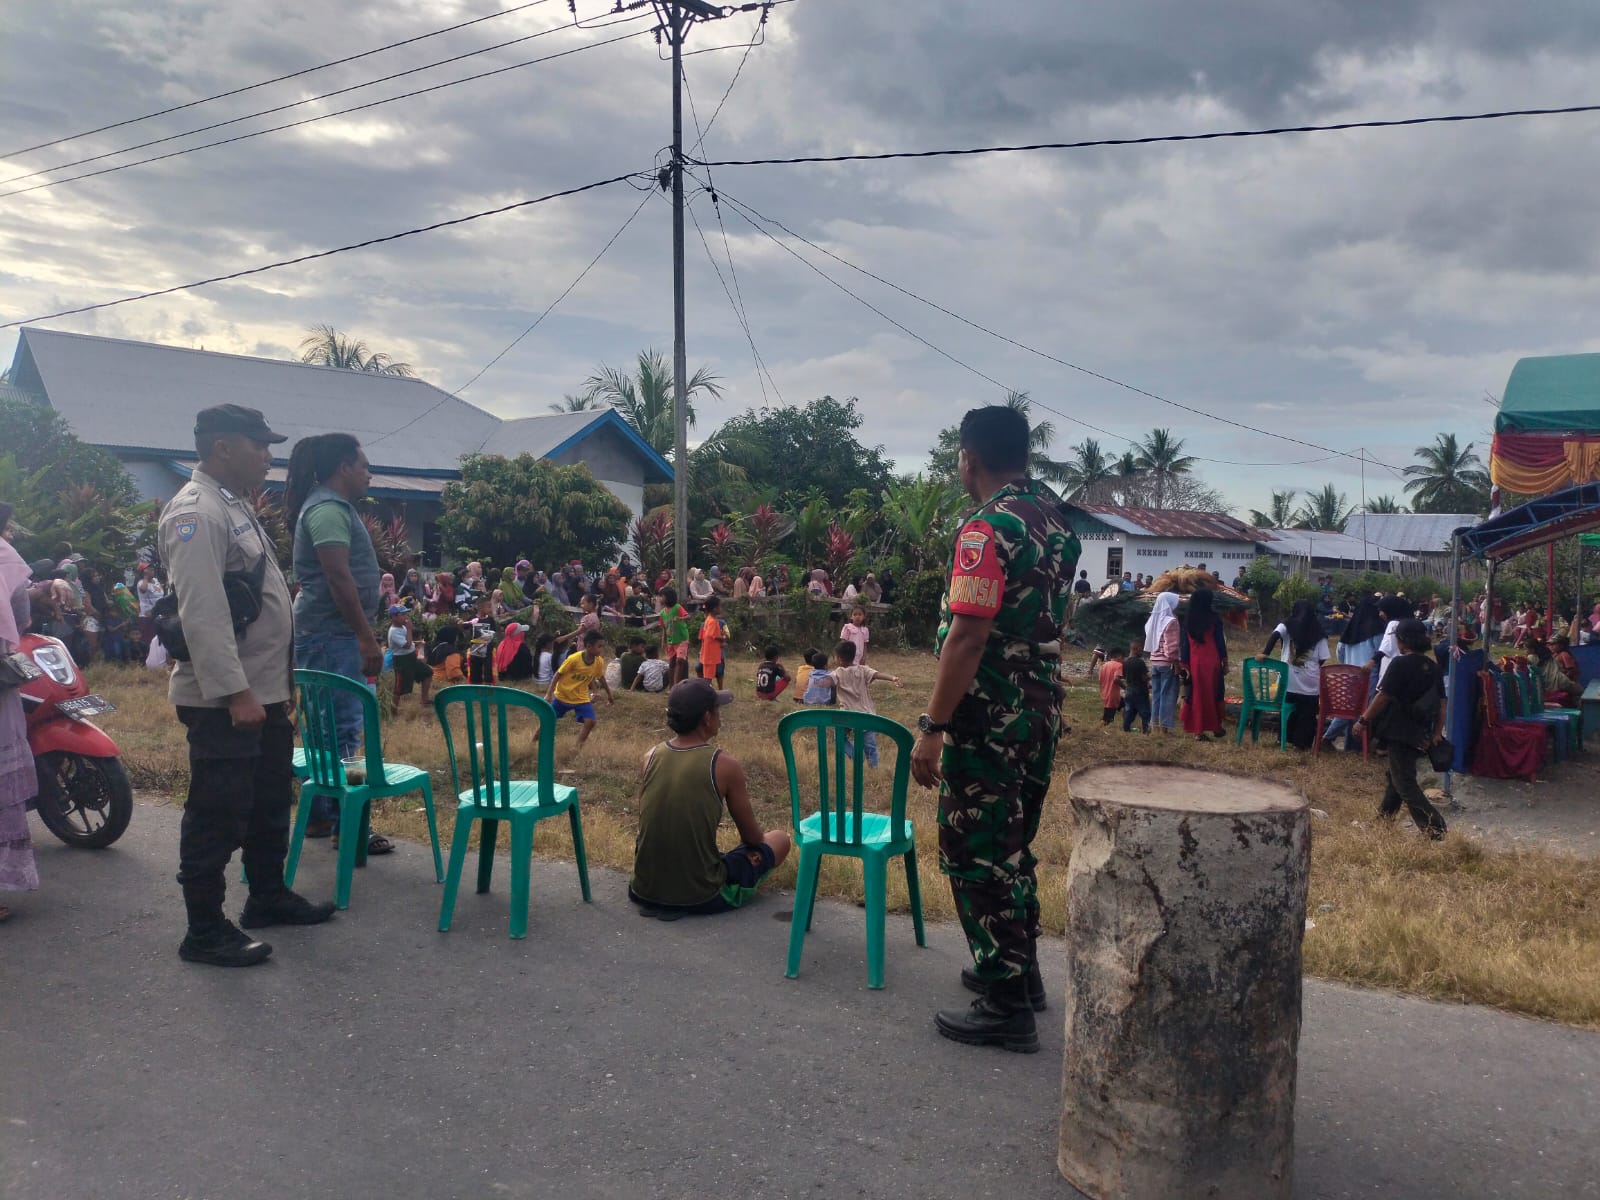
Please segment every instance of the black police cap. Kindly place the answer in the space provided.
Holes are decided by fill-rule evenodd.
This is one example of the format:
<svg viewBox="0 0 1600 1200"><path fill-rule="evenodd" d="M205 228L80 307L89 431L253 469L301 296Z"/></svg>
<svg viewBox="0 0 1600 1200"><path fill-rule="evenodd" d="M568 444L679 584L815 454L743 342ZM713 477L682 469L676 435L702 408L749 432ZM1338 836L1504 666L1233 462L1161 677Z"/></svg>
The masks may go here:
<svg viewBox="0 0 1600 1200"><path fill-rule="evenodd" d="M195 436L234 434L246 436L257 442L272 444L286 442L288 437L274 431L268 426L262 413L258 410L234 404L224 404L202 410L197 415L194 431Z"/></svg>

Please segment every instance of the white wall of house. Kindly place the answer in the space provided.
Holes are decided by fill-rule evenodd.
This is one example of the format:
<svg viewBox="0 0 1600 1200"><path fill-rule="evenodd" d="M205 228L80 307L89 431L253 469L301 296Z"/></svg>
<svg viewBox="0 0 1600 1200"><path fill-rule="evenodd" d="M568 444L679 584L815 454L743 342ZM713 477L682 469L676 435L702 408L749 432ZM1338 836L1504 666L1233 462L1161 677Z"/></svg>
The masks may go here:
<svg viewBox="0 0 1600 1200"><path fill-rule="evenodd" d="M629 508L634 520L643 515L644 505L645 468L638 451L613 429L604 428L557 455L551 456L551 461L561 465L585 464L590 472Z"/></svg>
<svg viewBox="0 0 1600 1200"><path fill-rule="evenodd" d="M1226 583L1231 582L1237 570L1255 558L1254 543L1200 538L1176 539L1118 533L1110 535L1079 534L1083 549L1078 569L1089 571L1089 580L1097 586L1124 573L1151 577L1169 569L1185 565L1197 566L1202 562Z"/></svg>

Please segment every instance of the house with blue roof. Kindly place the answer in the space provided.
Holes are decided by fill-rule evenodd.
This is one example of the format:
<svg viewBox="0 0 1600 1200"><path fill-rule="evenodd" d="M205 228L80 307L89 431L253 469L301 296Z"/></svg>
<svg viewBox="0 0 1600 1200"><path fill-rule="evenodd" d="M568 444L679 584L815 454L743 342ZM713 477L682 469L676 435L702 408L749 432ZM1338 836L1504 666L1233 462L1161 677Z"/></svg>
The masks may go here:
<svg viewBox="0 0 1600 1200"><path fill-rule="evenodd" d="M57 410L81 440L111 452L123 462L145 498L164 502L186 481L196 462L193 434L194 414L217 403L236 403L261 410L272 427L287 435L266 486L282 488L290 449L301 437L333 431L349 432L361 440L373 469L372 494L383 516L401 516L426 563L439 563L438 517L443 486L459 477L462 458L482 453L512 457L524 453L562 465L582 463L637 516L643 514L645 485L672 481L672 465L652 449L614 409L503 419L423 380L38 328L22 329L11 366L9 392Z"/></svg>

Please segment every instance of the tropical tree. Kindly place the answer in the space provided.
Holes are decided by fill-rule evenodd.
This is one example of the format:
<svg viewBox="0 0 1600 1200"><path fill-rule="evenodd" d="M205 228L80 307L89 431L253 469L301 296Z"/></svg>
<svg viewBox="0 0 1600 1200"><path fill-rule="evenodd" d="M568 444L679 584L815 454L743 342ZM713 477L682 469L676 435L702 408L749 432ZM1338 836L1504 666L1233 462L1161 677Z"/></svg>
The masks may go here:
<svg viewBox="0 0 1600 1200"><path fill-rule="evenodd" d="M93 482L75 483L63 479L55 464L47 463L29 472L10 454L0 454L0 496L14 506L14 521L28 532L17 536L15 544L24 558L58 557L64 543L99 566L120 570L129 563L139 547L148 545L153 537L157 506L152 502L128 503L104 493Z"/></svg>
<svg viewBox="0 0 1600 1200"><path fill-rule="evenodd" d="M1421 513L1476 513L1487 509L1491 481L1471 441L1461 447L1455 434L1438 433L1433 444L1416 448L1415 453L1421 463L1404 468L1404 474L1409 478L1403 487L1410 494L1414 511Z"/></svg>
<svg viewBox="0 0 1600 1200"><path fill-rule="evenodd" d="M867 446L857 437L864 420L855 397L840 401L826 394L801 407L764 407L747 411L728 420L716 435L751 475L760 472L781 486L773 501L785 511L797 511L814 489L834 509L847 505L851 491L864 487L875 497L895 476L883 446Z"/></svg>
<svg viewBox="0 0 1600 1200"><path fill-rule="evenodd" d="M761 503L742 522L746 535L744 539L746 564L761 569L774 553L781 542L795 529L795 522L774 509L770 503Z"/></svg>
<svg viewBox="0 0 1600 1200"><path fill-rule="evenodd" d="M1399 514L1408 511L1391 495L1382 495L1368 500L1365 506L1366 512L1374 514Z"/></svg>
<svg viewBox="0 0 1600 1200"><path fill-rule="evenodd" d="M581 464L561 466L525 453L509 459L499 455L469 455L462 460L460 480L447 483L441 495L440 531L450 551L469 552L497 563L511 562L525 549L542 561L553 563L580 559L586 562L614 561L630 526L631 511Z"/></svg>
<svg viewBox="0 0 1600 1200"><path fill-rule="evenodd" d="M1030 419L1030 456L1029 473L1033 478L1055 483L1064 483L1068 464L1051 458L1050 453L1055 435L1054 424L1049 421L1033 422L1031 416L1031 400L1027 392L1009 392L1004 402ZM957 457L959 452L959 426L952 425L941 430L934 446L930 449L928 474L933 480L956 481L958 477Z"/></svg>
<svg viewBox="0 0 1600 1200"><path fill-rule="evenodd" d="M719 567L730 563L738 555L739 538L734 529L725 521L714 526L702 542L709 563Z"/></svg>
<svg viewBox="0 0 1600 1200"><path fill-rule="evenodd" d="M587 393L577 396L570 394L564 395L561 402L549 404L549 410L554 413L562 414L598 411L605 407L602 401L594 394Z"/></svg>
<svg viewBox="0 0 1600 1200"><path fill-rule="evenodd" d="M1283 491L1272 490L1268 512L1252 509L1250 513L1250 523L1259 528L1278 529L1291 527L1296 519L1295 498L1297 493L1294 488Z"/></svg>
<svg viewBox="0 0 1600 1200"><path fill-rule="evenodd" d="M1086 439L1083 443L1072 447L1073 458L1066 462L1061 481L1068 490L1067 498L1085 501L1092 501L1097 486L1114 477L1114 470L1096 439Z"/></svg>
<svg viewBox="0 0 1600 1200"><path fill-rule="evenodd" d="M673 567L674 539L672 516L666 508L659 508L640 517L631 526L631 538L644 578L653 582L661 573Z"/></svg>
<svg viewBox="0 0 1600 1200"><path fill-rule="evenodd" d="M113 454L79 440L63 417L47 404L18 398L0 400L0 452L14 456L18 465L50 467L52 485L92 485L101 496L118 505L133 505L138 499L138 491L126 469ZM0 498L16 502L13 497L0 492Z"/></svg>
<svg viewBox="0 0 1600 1200"><path fill-rule="evenodd" d="M1183 453L1185 445L1184 439L1173 437L1169 428L1156 428L1138 445L1135 462L1139 469L1149 473L1155 484L1155 508L1165 508L1167 485L1177 476L1190 473L1196 460Z"/></svg>
<svg viewBox="0 0 1600 1200"><path fill-rule="evenodd" d="M952 483L919 475L913 479L897 481L883 492L881 514L907 570L914 572L941 568L948 561L955 533L968 499L959 487Z"/></svg>
<svg viewBox="0 0 1600 1200"><path fill-rule="evenodd" d="M638 354L633 374L605 365L585 381L585 397L597 406L608 405L617 409L638 435L663 457L672 457L676 444L674 401L675 384L673 368L664 355L652 348ZM721 380L702 366L688 379L685 400L687 423L692 428L697 421L692 400L702 394L716 398L722 395Z"/></svg>
<svg viewBox="0 0 1600 1200"><path fill-rule="evenodd" d="M386 352L371 352L363 341L338 332L332 325L320 324L309 327L307 335L300 343L302 363L398 377L411 377L416 374L410 364L393 360Z"/></svg>
<svg viewBox="0 0 1600 1200"><path fill-rule="evenodd" d="M1296 515L1294 527L1307 530L1342 532L1354 509L1348 504L1346 495L1337 491L1333 484L1327 483L1320 491L1309 494Z"/></svg>
<svg viewBox="0 0 1600 1200"><path fill-rule="evenodd" d="M851 535L836 523L831 523L828 529L825 542L823 562L830 579L838 583L842 580L856 554L856 545Z"/></svg>

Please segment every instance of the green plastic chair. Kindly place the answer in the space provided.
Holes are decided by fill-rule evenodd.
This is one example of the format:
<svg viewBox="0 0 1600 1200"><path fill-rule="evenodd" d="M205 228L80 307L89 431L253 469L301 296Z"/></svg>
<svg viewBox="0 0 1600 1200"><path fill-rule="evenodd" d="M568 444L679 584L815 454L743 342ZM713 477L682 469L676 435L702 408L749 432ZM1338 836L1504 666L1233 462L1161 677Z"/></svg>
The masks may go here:
<svg viewBox="0 0 1600 1200"><path fill-rule="evenodd" d="M481 822L477 894L489 891L499 823L510 823L512 880L510 910L510 937L521 940L527 933L531 864L535 827L538 821L565 813L569 818L583 901L592 902L577 790L554 782L556 714L548 701L516 688L471 684L446 687L434 697L434 706L444 734L458 805L439 923L440 933L449 930L473 820ZM529 711L537 723L538 779L530 781L512 780L509 712L514 709ZM463 710L467 753L458 757L449 714L454 707Z"/></svg>
<svg viewBox="0 0 1600 1200"><path fill-rule="evenodd" d="M788 978L798 977L804 938L812 922L820 866L825 855L851 856L862 861L866 903L867 972L869 989L883 988L888 860L903 855L917 945L926 946L913 827L905 815L914 737L904 726L876 714L822 707L794 712L781 720L777 729L787 769L793 827L800 857L786 972ZM866 769L864 735L870 732L892 741L897 747L890 814L886 815L862 810ZM818 811L802 817L801 789L795 751L796 734L809 728L816 731ZM854 741L847 773L845 739Z"/></svg>
<svg viewBox="0 0 1600 1200"><path fill-rule="evenodd" d="M1540 672L1531 665L1518 667L1518 680L1524 682L1531 693L1531 711L1566 717L1575 735L1577 747L1580 751L1584 749L1584 723L1582 709L1558 706L1545 700L1545 691Z"/></svg>
<svg viewBox="0 0 1600 1200"><path fill-rule="evenodd" d="M1244 659L1242 667L1243 697L1235 745L1241 743L1248 724L1253 743L1259 740L1260 720L1263 715L1276 714L1279 723L1280 749L1286 749L1290 706L1288 696L1289 667L1280 660L1251 658Z"/></svg>
<svg viewBox="0 0 1600 1200"><path fill-rule="evenodd" d="M340 830L335 895L337 909L348 909L354 868L366 863L372 800L421 792L430 834L437 880L442 881L443 873L431 781L425 769L383 760L378 699L366 685L338 674L297 668L293 675L298 692L297 715L302 745L297 751L296 774L302 778L301 795L284 872L285 885L292 888L315 795L326 795L338 804ZM338 699L342 695L354 696L362 706L364 730L365 781L351 783L341 756L336 732Z"/></svg>
<svg viewBox="0 0 1600 1200"><path fill-rule="evenodd" d="M1520 718L1549 724L1557 731L1556 745L1558 761L1569 759L1575 748L1581 748L1581 725L1577 717L1562 710L1544 708L1542 701L1542 689L1529 667L1518 665L1506 671L1513 700L1512 711Z"/></svg>

